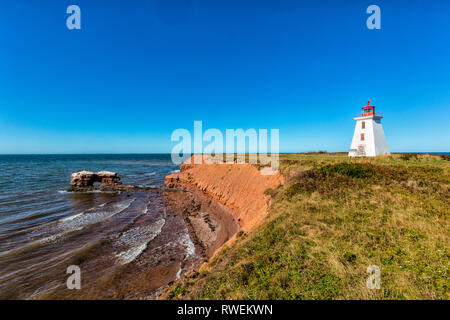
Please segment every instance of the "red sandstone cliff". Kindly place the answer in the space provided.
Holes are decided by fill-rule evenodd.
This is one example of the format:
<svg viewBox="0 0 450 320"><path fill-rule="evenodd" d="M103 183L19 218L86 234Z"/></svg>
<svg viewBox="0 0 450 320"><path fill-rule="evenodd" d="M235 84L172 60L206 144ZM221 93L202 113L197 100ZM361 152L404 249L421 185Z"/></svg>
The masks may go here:
<svg viewBox="0 0 450 320"><path fill-rule="evenodd" d="M268 213L270 196L263 193L267 188L275 188L285 182L283 177L278 171L272 175L262 175L260 170L256 166L248 164L214 164L210 163L206 160L201 164L184 164L180 166L180 172L172 174L166 177L165 181L166 187L176 187L185 186L198 188L203 191L212 198L218 201L234 213L242 231L249 232L261 223Z"/></svg>

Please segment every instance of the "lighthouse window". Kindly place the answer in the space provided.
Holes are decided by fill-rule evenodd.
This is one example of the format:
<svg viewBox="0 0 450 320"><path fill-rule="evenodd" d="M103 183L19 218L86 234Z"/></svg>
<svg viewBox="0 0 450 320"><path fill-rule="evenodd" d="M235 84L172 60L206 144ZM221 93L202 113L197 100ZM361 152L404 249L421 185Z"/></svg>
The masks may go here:
<svg viewBox="0 0 450 320"><path fill-rule="evenodd" d="M365 129L365 122L363 120L362 125L362 129Z"/></svg>
<svg viewBox="0 0 450 320"><path fill-rule="evenodd" d="M361 139L359 140L364 141L364 133L361 133Z"/></svg>

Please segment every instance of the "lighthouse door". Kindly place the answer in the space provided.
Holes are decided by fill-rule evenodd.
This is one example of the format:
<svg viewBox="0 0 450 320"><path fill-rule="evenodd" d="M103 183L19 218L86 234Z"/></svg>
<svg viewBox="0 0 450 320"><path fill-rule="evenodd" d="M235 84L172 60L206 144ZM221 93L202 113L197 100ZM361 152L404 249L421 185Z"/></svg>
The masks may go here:
<svg viewBox="0 0 450 320"><path fill-rule="evenodd" d="M363 145L359 145L357 149L357 156L365 156L366 154L365 150L365 146Z"/></svg>

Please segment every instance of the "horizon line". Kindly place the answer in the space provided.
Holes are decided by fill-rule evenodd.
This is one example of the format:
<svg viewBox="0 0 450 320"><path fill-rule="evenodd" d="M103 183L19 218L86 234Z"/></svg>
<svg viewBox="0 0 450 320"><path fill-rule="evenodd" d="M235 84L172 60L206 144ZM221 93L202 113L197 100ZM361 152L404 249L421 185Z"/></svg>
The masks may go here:
<svg viewBox="0 0 450 320"><path fill-rule="evenodd" d="M56 155L170 155L173 153L167 152L120 152L112 153L107 152L103 153L0 153L0 156L33 156ZM280 152L277 154L299 154L318 153L329 154L344 153L348 153L348 151L338 151L332 152L322 151L308 151L286 152ZM395 151L390 154L402 154L406 153L425 154L450 154L450 151L440 151L436 152L436 151L431 152L427 151ZM241 154L243 153L231 153L234 154ZM251 154L246 152L244 154Z"/></svg>

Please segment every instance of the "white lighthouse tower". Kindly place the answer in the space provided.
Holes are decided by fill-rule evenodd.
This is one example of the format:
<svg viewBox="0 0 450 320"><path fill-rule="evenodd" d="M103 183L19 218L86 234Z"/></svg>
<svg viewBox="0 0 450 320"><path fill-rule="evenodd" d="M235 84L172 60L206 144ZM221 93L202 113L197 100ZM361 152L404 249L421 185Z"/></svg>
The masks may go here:
<svg viewBox="0 0 450 320"><path fill-rule="evenodd" d="M375 113L375 106L370 106L370 99L366 106L362 108L362 113L355 116L356 124L352 142L349 153L348 155L352 157L367 157L381 155L390 155L381 123L382 113Z"/></svg>

